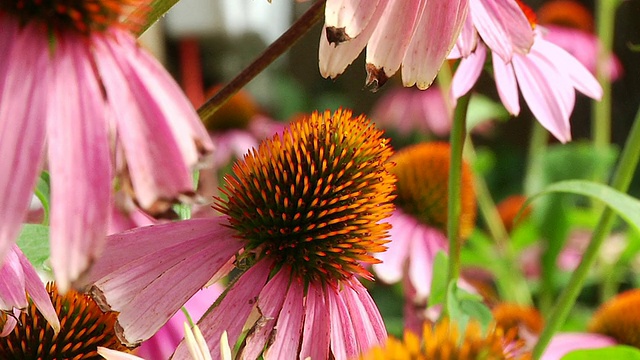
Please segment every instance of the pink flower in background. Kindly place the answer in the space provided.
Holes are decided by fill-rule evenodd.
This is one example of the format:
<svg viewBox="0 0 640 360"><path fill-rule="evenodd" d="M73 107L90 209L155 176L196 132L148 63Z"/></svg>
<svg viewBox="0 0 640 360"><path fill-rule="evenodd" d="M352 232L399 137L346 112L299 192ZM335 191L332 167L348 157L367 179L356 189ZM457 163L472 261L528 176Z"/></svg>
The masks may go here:
<svg viewBox="0 0 640 360"><path fill-rule="evenodd" d="M541 360L561 360L563 356L575 350L598 348L617 345L617 342L613 339L604 335L588 333L557 333L551 340L541 357Z"/></svg>
<svg viewBox="0 0 640 360"><path fill-rule="evenodd" d="M530 109L541 125L551 132L561 142L571 141L571 136L569 119L575 103L575 91L577 90L590 97L598 100L602 95L602 89L593 76L581 63L563 49L544 39L540 32L536 31L533 45L527 54L514 52L510 61L500 56L492 56L494 76L500 98L506 109L513 115L518 115L520 111L518 87ZM479 41L474 51L467 56L460 52L452 53L451 58L463 57L454 76L452 84L452 96L457 99L470 91L475 84L483 68L486 58L486 46Z"/></svg>
<svg viewBox="0 0 640 360"><path fill-rule="evenodd" d="M325 12L325 25L320 39L319 60L320 72L325 77L335 78L343 72L358 56L366 46L366 55L367 85L377 88L381 86L402 67L402 77L403 85L409 87L415 85L422 90L430 86L457 38L467 13L468 0L327 0Z"/></svg>
<svg viewBox="0 0 640 360"><path fill-rule="evenodd" d="M17 319L21 310L28 307L27 293L42 315L53 328L55 333L60 332L60 322L57 315L45 286L40 279L35 269L15 243L9 249L4 262L0 267L0 311L8 313L0 315L0 337L7 336L13 330L17 323Z"/></svg>
<svg viewBox="0 0 640 360"><path fill-rule="evenodd" d="M371 112L371 116L378 126L387 129L392 129L405 136L418 132L424 134L432 134L440 137L448 135L452 121L452 109L447 106L441 88L434 86L424 91L399 87L390 90L376 103Z"/></svg>
<svg viewBox="0 0 640 360"><path fill-rule="evenodd" d="M391 202L395 179L389 172L391 149L386 138L363 116L353 118L350 112L340 110L335 113L314 114L291 124L282 135L266 140L233 166L233 174L226 177L223 190L226 200L218 198L214 208L227 216L189 220L140 228L109 237L103 254L86 279L93 285L91 290L101 307L119 312L118 323L123 330L121 340L132 346L150 338L199 289L207 283L228 273L230 260L241 272L214 308L207 312L198 323L213 354L219 353L221 334L226 331L232 344L236 343L245 328L249 328L243 351L249 359L264 353L267 358L349 359L385 340L386 334L381 317L373 301L356 276L373 278L364 266L378 261L370 254L384 251L389 224L382 222L394 210ZM174 359L188 359L187 347L183 341L176 351Z"/></svg>
<svg viewBox="0 0 640 360"><path fill-rule="evenodd" d="M63 292L85 271L100 254L109 223L113 181L115 176L120 186L130 189L140 207L153 213L165 211L176 197L193 193L191 171L212 148L211 142L195 111L167 72L149 55L138 46L134 37L117 22L127 2L122 3L76 2L71 5L49 10L35 7L54 6L58 3L29 3L22 7L14 1L0 6L0 51L4 54L0 59L0 154L0 218L4 219L0 232L0 260L5 259L25 219L35 183L45 161L51 177L51 261L59 289ZM84 14L79 19L72 14Z"/></svg>

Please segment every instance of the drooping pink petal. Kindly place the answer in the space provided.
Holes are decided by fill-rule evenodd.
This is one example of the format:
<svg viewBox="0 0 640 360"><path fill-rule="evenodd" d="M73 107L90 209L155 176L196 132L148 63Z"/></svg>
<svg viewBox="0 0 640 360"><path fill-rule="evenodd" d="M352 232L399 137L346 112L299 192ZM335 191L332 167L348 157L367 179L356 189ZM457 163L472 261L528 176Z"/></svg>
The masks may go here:
<svg viewBox="0 0 640 360"><path fill-rule="evenodd" d="M17 320L15 319L18 319L20 315L20 310L16 309L13 309L12 312L13 316L6 316L6 319L3 325L0 329L0 337L4 337L9 335L14 329L17 324Z"/></svg>
<svg viewBox="0 0 640 360"><path fill-rule="evenodd" d="M350 319L347 306L341 296L336 289L328 286L325 291L326 301L329 305L331 350L333 355L336 360L344 360L353 358L358 355L358 347L357 338L353 324Z"/></svg>
<svg viewBox="0 0 640 360"><path fill-rule="evenodd" d="M52 107L47 111L48 151L49 166L51 177L51 261L59 292L64 293L70 286L91 264L100 253L106 235L110 212L110 197L112 176L106 112L101 90L96 78L81 37L69 36L57 43L54 61L55 69L52 73L52 83L54 87L49 95L48 104Z"/></svg>
<svg viewBox="0 0 640 360"><path fill-rule="evenodd" d="M18 32L18 24L9 17L0 15L0 50L3 54L0 63L0 155L0 217L2 224L0 228L0 265L14 243L26 215L42 162L44 151L46 127L45 118L46 106L44 101L49 96L47 86L39 86L41 82L48 85L48 45L45 40L33 26L25 26Z"/></svg>
<svg viewBox="0 0 640 360"><path fill-rule="evenodd" d="M291 274L290 269L284 267L278 271L262 290L259 296L257 310L260 314L260 318L256 324L255 331L247 337L246 345L242 352L241 358L249 360L257 359L263 351L264 347L271 335L280 311L282 309L285 298L284 294L286 294L289 286Z"/></svg>
<svg viewBox="0 0 640 360"><path fill-rule="evenodd" d="M17 246L13 245L12 249L5 257L5 261L0 267L0 310L6 311L10 311L14 308L23 309L28 306L25 290L25 277L21 262L16 251Z"/></svg>
<svg viewBox="0 0 640 360"><path fill-rule="evenodd" d="M405 265L409 255L408 253L411 246L412 236L419 224L411 217L396 209L388 220L392 226L389 230L389 237L392 241L388 245L387 251L375 254L381 263L372 265L377 278L386 283L397 283L403 276Z"/></svg>
<svg viewBox="0 0 640 360"><path fill-rule="evenodd" d="M348 280L350 286L345 287L345 295L347 299L347 305L348 305L358 340L359 347L363 352L367 351L373 346L384 343L387 337L386 329L381 315L375 303L366 289L357 278L353 277Z"/></svg>
<svg viewBox="0 0 640 360"><path fill-rule="evenodd" d="M512 62L521 92L530 109L538 121L559 140L564 143L571 140L569 117L575 101L575 90L566 77L558 72L556 68L545 58L531 51L527 56L519 55L515 56Z"/></svg>
<svg viewBox="0 0 640 360"><path fill-rule="evenodd" d="M420 299L426 299L430 293L434 258L436 253L432 251L435 246L430 246L430 243L441 240L434 237L436 231L431 229L427 229L423 226L419 226L412 234L411 244L409 250L410 257L409 264L408 275L416 291L416 296Z"/></svg>
<svg viewBox="0 0 640 360"><path fill-rule="evenodd" d="M600 334L580 333L558 333L551 340L545 351L541 357L541 360L560 360L565 355L573 350L605 347L612 346L617 344L615 340L609 337Z"/></svg>
<svg viewBox="0 0 640 360"><path fill-rule="evenodd" d="M379 21L368 42L366 52L366 63L371 65L378 71L388 78L395 74L399 68L407 50L419 16L424 9L426 0L389 0L384 16ZM397 20L402 18L402 22Z"/></svg>
<svg viewBox="0 0 640 360"><path fill-rule="evenodd" d="M246 271L230 288L222 300L216 307L209 310L197 324L202 331L203 335L212 354L220 354L220 339L223 331L227 331L229 339L233 345L238 338L249 314L254 307L259 294L267 280L272 264L270 260L261 260ZM190 360L190 355L184 340L176 350L172 359L177 360Z"/></svg>
<svg viewBox="0 0 640 360"><path fill-rule="evenodd" d="M402 71L403 85L409 87L414 85L423 90L429 87L435 78L448 54L456 42L467 14L468 6L468 0L451 0L439 1L429 0L424 3L422 12L415 26L410 43L402 61Z"/></svg>
<svg viewBox="0 0 640 360"><path fill-rule="evenodd" d="M468 57L475 49L478 43L478 34L474 26L473 21L473 16L472 12L468 10L466 18L464 21L459 37L454 48L457 49L459 55L456 57Z"/></svg>
<svg viewBox="0 0 640 360"><path fill-rule="evenodd" d="M486 57L486 49L483 45L478 44L476 51L467 57L462 59L453 77L451 87L451 96L456 100L470 91L477 81L483 68Z"/></svg>
<svg viewBox="0 0 640 360"><path fill-rule="evenodd" d="M478 32L484 41L491 50L499 55L505 62L509 62L514 52L524 54L528 52L534 41L534 34L527 18L517 3L513 0L471 0L470 5L470 10L474 17L474 24Z"/></svg>
<svg viewBox="0 0 640 360"><path fill-rule="evenodd" d="M332 27L343 30L346 36L351 39L356 38L371 21L376 21L379 19L374 17L375 11L378 5L386 2L379 0L327 0L325 7L325 23L327 27Z"/></svg>
<svg viewBox="0 0 640 360"><path fill-rule="evenodd" d="M325 359L329 358L329 353L330 335L330 318L328 305L324 293L324 287L320 284L310 283L307 289L306 302L306 312L305 316L302 342L299 359L301 360L309 358L314 359Z"/></svg>
<svg viewBox="0 0 640 360"><path fill-rule="evenodd" d="M99 346L97 349L98 354L102 356L105 360L144 360L143 358L136 356L132 354L119 351Z"/></svg>
<svg viewBox="0 0 640 360"><path fill-rule="evenodd" d="M305 289L304 282L300 277L293 277L290 284L281 310L279 314L276 326L277 332L273 344L267 348L265 359L294 359L297 357L300 338L302 334L304 313L303 298Z"/></svg>
<svg viewBox="0 0 640 360"><path fill-rule="evenodd" d="M495 81L497 90L502 103L510 114L517 116L520 112L519 95L518 88L513 66L504 62L502 58L494 56L492 60Z"/></svg>
<svg viewBox="0 0 640 360"><path fill-rule="evenodd" d="M226 219L222 218L195 219L134 229L126 232L108 237L104 254L96 264L89 277L89 281L95 281L92 291L101 307L120 312L118 321L123 330L123 338L130 344L138 343L149 338L197 291L204 286L214 273L228 261L241 247L242 243L233 237L233 230L222 225Z"/></svg>

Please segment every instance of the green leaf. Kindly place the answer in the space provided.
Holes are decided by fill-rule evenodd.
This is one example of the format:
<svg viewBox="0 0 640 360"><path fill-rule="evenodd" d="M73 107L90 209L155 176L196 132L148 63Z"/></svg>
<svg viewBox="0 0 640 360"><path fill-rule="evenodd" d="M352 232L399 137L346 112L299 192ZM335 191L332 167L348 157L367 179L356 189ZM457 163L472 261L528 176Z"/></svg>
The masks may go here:
<svg viewBox="0 0 640 360"><path fill-rule="evenodd" d="M434 258L432 274L432 279L429 299L428 300L428 307L443 303L447 289L448 256L445 252L439 251Z"/></svg>
<svg viewBox="0 0 640 360"><path fill-rule="evenodd" d="M28 259L37 270L42 270L46 272L50 271L48 260L50 256L49 237L49 227L47 226L36 224L24 224L21 232L17 240L17 244Z"/></svg>
<svg viewBox="0 0 640 360"><path fill-rule="evenodd" d="M640 350L631 346L618 345L620 346L604 347L604 348L576 350L569 353L562 357L561 360L590 360L613 359L640 360Z"/></svg>
<svg viewBox="0 0 640 360"><path fill-rule="evenodd" d="M493 319L491 311L482 301L482 297L478 295L470 293L457 287L456 283L452 281L448 287L448 291L447 302L450 319L457 324L458 328L463 332L470 320L478 321L484 331L486 330Z"/></svg>
<svg viewBox="0 0 640 360"><path fill-rule="evenodd" d="M494 120L505 121L509 119L510 115L501 103L495 102L486 96L475 93L470 97L467 113L467 130L470 131L476 126L488 121Z"/></svg>
<svg viewBox="0 0 640 360"><path fill-rule="evenodd" d="M43 207L44 211L44 215L43 224L46 225L48 224L49 215L50 211L50 177L48 171L43 171L38 179L34 193L41 203Z"/></svg>

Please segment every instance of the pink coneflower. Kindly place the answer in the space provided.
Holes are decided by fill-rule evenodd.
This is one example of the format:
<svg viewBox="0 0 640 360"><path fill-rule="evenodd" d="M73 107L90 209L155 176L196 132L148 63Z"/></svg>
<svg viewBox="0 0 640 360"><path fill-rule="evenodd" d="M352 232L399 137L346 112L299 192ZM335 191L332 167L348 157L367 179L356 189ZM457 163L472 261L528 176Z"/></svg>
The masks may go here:
<svg viewBox="0 0 640 360"><path fill-rule="evenodd" d="M45 161L51 177L51 262L60 289L63 293L91 264L100 253L109 222L112 187L116 177L118 186L132 192L139 206L152 213L165 211L178 195L192 193L192 170L203 154L211 151L212 145L193 108L166 71L149 55L139 47L131 33L119 23L122 13L135 0L32 1L3 1L0 5L0 92L0 196L0 259L4 259L16 237L25 218L36 179Z"/></svg>
<svg viewBox="0 0 640 360"><path fill-rule="evenodd" d="M255 358L262 352L269 359L310 358L317 359L347 359L385 340L386 332L377 308L355 275L373 278L364 266L378 261L370 254L385 250L387 223L381 222L394 210L391 202L395 179L389 172L392 150L380 132L363 116L353 118L350 112L340 110L335 113L315 114L292 123L284 133L264 142L235 165L222 190L227 200L218 199L215 208L226 216L190 220L138 229L109 237L104 255L94 268L89 280L94 280L92 291L104 307L118 311L123 342L135 344L150 337L199 289L220 271L234 256L236 266L241 273L198 323L213 354L219 353L221 333L227 331L232 344L236 343L244 328L249 329L241 350L246 358ZM182 343L175 352L174 359L187 359L187 347Z"/></svg>
<svg viewBox="0 0 640 360"><path fill-rule="evenodd" d="M391 159L396 165L392 171L397 176L396 200L397 209L389 219L391 224L389 249L377 256L382 262L372 266L378 278L389 283L396 282L407 276L410 284L415 291L415 299L425 301L430 292L433 262L438 251L447 251L449 245L446 235L448 192L447 194L449 168L450 148L447 143L422 143L404 149L396 153ZM461 218L460 237L463 239L469 236L475 225L476 207L470 167L465 162L462 172Z"/></svg>
<svg viewBox="0 0 640 360"><path fill-rule="evenodd" d="M575 103L575 89L596 100L602 96L602 89L593 76L581 63L563 49L544 39L539 31L535 31L534 43L528 53L513 52L511 59L505 59L501 53L490 47L493 53L501 56L492 56L493 71L499 96L506 109L513 115L518 115L520 110L518 86L537 121L563 143L571 140L569 119ZM476 82L481 72L485 62L487 49L484 42L478 42L474 51L467 56L462 51L451 55L452 58L463 57L453 79L452 94L456 99L469 92ZM470 16L474 16L472 7Z"/></svg>
<svg viewBox="0 0 640 360"><path fill-rule="evenodd" d="M567 354L575 350L599 348L617 345L616 341L610 337L598 334L588 333L559 333L554 335L546 349L540 358L542 360L560 360Z"/></svg>
<svg viewBox="0 0 640 360"><path fill-rule="evenodd" d="M21 311L27 309L29 305L26 293L28 292L32 302L42 316L51 327L54 333L60 332L60 322L46 289L32 265L15 243L9 249L4 262L0 267L0 337L6 336L12 332L17 323Z"/></svg>
<svg viewBox="0 0 640 360"><path fill-rule="evenodd" d="M327 0L325 12L325 23L320 42L319 59L320 71L324 77L334 78L341 74L356 58L366 46L367 85L377 88L381 86L402 67L402 81L405 86L416 86L422 90L430 86L457 38L467 13L468 0Z"/></svg>

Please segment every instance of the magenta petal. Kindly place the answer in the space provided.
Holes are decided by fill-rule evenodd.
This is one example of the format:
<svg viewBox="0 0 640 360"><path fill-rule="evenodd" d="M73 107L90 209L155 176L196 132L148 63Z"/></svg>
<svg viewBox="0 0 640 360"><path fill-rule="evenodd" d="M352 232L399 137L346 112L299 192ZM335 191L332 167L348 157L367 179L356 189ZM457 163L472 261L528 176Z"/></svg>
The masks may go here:
<svg viewBox="0 0 640 360"><path fill-rule="evenodd" d="M258 358L262 353L264 349L264 345L267 343L278 318L278 314L282 308L285 300L284 294L286 294L290 281L291 274L289 269L282 268L266 285L260 293L258 301L258 309L261 317L255 325L256 328L254 332L248 336L245 347L243 350L241 358L250 360Z"/></svg>
<svg viewBox="0 0 640 360"><path fill-rule="evenodd" d="M0 327L0 337L4 337L9 335L13 330L17 324L17 320L15 319L18 319L20 315L20 311L16 309L12 310L13 316L7 316L5 321L2 327Z"/></svg>
<svg viewBox="0 0 640 360"><path fill-rule="evenodd" d="M13 308L24 309L28 306L25 290L25 275L18 254L19 250L16 245L13 245L12 249L5 257L5 261L0 267L0 310L7 311L11 311Z"/></svg>
<svg viewBox="0 0 640 360"><path fill-rule="evenodd" d="M375 304L365 288L355 277L349 280L349 286L345 286L341 293L345 300L354 329L357 344L360 352L363 353L369 350L374 346L384 343L387 337L386 330L381 316Z"/></svg>
<svg viewBox="0 0 640 360"><path fill-rule="evenodd" d="M298 354L298 349L302 333L304 312L303 299L305 289L303 280L295 276L291 281L282 308L278 317L276 328L277 330L274 342L267 350L265 355L265 359L295 359Z"/></svg>
<svg viewBox="0 0 640 360"><path fill-rule="evenodd" d="M18 32L18 24L12 21L8 16L0 15L0 50L3 54L0 63L0 155L0 217L2 224L0 228L0 264L15 242L27 212L44 154L46 123L46 109L44 101L50 96L47 86L39 86L48 82L48 45L45 38L32 26L26 26Z"/></svg>
<svg viewBox="0 0 640 360"><path fill-rule="evenodd" d="M55 333L59 332L61 327L57 312L56 311L52 304L51 299L42 281L33 266L19 248L15 246L17 256L24 272L25 282L25 289L38 310L52 327Z"/></svg>
<svg viewBox="0 0 640 360"><path fill-rule="evenodd" d="M231 344L235 344L252 309L255 309L255 302L267 279L272 265L271 261L263 260L255 264L249 269L233 284L219 304L215 307L209 310L198 323L198 327L202 330L203 335L212 354L220 354L220 339L224 331L227 331ZM186 344L183 340L174 353L173 360L190 360L191 356Z"/></svg>
<svg viewBox="0 0 640 360"><path fill-rule="evenodd" d="M376 9L381 1L383 5L387 2L379 0L327 0L325 8L325 20L326 26L333 27L340 29L344 29L345 34L350 38L356 38L363 30L367 26L371 20L377 21L374 15Z"/></svg>
<svg viewBox="0 0 640 360"><path fill-rule="evenodd" d="M108 237L104 254L96 264L90 277L96 280L92 292L99 296L101 307L120 312L118 321L123 330L123 337L130 344L138 343L149 338L195 293L206 284L215 272L227 262L241 247L242 243L234 238L232 230L222 225L225 219L221 218L197 219L140 228Z"/></svg>
<svg viewBox="0 0 640 360"><path fill-rule="evenodd" d="M306 302L306 312L304 322L303 336L299 359L302 360L309 358L314 359L325 359L329 358L330 331L330 318L328 306L324 294L324 290L321 284L310 283L307 289Z"/></svg>
<svg viewBox="0 0 640 360"><path fill-rule="evenodd" d="M468 0L427 0L425 4L420 17L415 26L411 41L407 49L402 62L402 75L404 87L416 85L419 89L425 89L429 87L435 78L444 61L457 39L467 14Z"/></svg>
<svg viewBox="0 0 640 360"><path fill-rule="evenodd" d="M57 45L55 58L54 87L49 97L55 97L48 102L52 107L48 112L49 165L51 176L51 260L59 291L64 293L69 287L90 265L100 252L106 235L110 212L111 170L110 154L105 104L102 100L102 93L84 45L85 38L71 37ZM68 99L79 99L77 103Z"/></svg>
<svg viewBox="0 0 640 360"><path fill-rule="evenodd" d="M329 305L331 337L331 350L333 355L336 360L344 360L353 358L358 356L358 347L357 336L349 314L349 310L343 299L341 294L335 289L327 286L325 292L327 304Z"/></svg>

